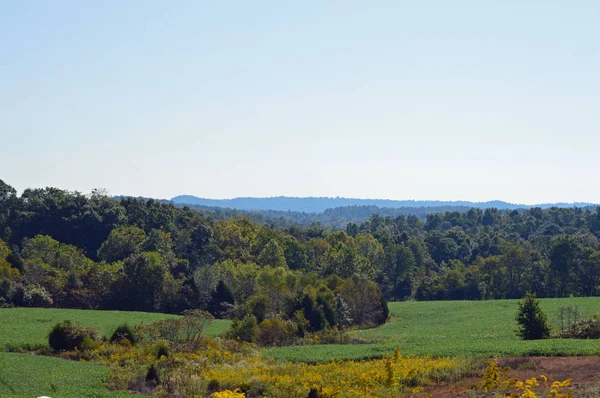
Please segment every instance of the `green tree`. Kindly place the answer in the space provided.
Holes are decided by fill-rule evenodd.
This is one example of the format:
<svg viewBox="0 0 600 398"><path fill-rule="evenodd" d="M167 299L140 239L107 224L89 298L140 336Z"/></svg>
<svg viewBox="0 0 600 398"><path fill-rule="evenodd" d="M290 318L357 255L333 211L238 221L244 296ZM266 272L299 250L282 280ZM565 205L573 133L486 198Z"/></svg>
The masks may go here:
<svg viewBox="0 0 600 398"><path fill-rule="evenodd" d="M287 267L285 255L283 250L276 240L272 239L265 246L261 251L257 259L258 263L263 266L280 267Z"/></svg>
<svg viewBox="0 0 600 398"><path fill-rule="evenodd" d="M209 304L208 311L214 316L218 318L224 317L227 310L228 305L233 305L235 302L234 297L231 291L221 279L217 285L215 290L211 296L211 300Z"/></svg>
<svg viewBox="0 0 600 398"><path fill-rule="evenodd" d="M349 246L339 242L337 245L327 250L325 256L323 274L328 275L335 274L343 278L349 278L355 275L360 275L364 276L373 275L373 271L370 266L368 260L361 256L354 245Z"/></svg>
<svg viewBox="0 0 600 398"><path fill-rule="evenodd" d="M123 301L124 305L137 310L152 311L160 309L164 283L169 271L168 265L160 254L156 252L144 252L139 254L128 257L123 263L125 296L127 299Z"/></svg>
<svg viewBox="0 0 600 398"><path fill-rule="evenodd" d="M527 293L525 297L518 302L518 306L516 318L518 325L516 332L518 336L525 340L532 340L548 338L550 334L550 329L547 317L541 308L539 301L534 294Z"/></svg>
<svg viewBox="0 0 600 398"><path fill-rule="evenodd" d="M106 241L104 241L98 250L97 255L100 260L110 263L125 259L131 256L139 253L144 250L147 240L146 233L141 228L134 226L122 226L111 231Z"/></svg>

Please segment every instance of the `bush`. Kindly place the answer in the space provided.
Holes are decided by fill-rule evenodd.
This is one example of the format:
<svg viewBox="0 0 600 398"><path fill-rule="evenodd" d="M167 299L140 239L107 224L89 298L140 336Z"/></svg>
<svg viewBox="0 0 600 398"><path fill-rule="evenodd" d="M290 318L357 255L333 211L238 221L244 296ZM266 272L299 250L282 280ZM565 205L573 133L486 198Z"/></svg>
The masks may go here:
<svg viewBox="0 0 600 398"><path fill-rule="evenodd" d="M128 324L123 324L118 326L116 330L113 333L110 339L111 343L117 342L121 340L126 339L133 345L137 342L133 331Z"/></svg>
<svg viewBox="0 0 600 398"><path fill-rule="evenodd" d="M306 342L309 344L350 344L354 342L350 338L350 337L336 327L334 327L329 329L323 330L313 334L308 337Z"/></svg>
<svg viewBox="0 0 600 398"><path fill-rule="evenodd" d="M292 345L296 339L297 329L297 325L291 321L286 321L276 318L265 320L259 325L258 337L258 341L261 346L281 346Z"/></svg>
<svg viewBox="0 0 600 398"><path fill-rule="evenodd" d="M384 296L382 294L380 301L382 311L382 315L380 321L381 325L382 324L386 323L389 317L389 309L388 302Z"/></svg>
<svg viewBox="0 0 600 398"><path fill-rule="evenodd" d="M165 340L159 340L154 344L153 349L153 353L157 359L161 359L162 355L166 358L168 358L170 354L169 342Z"/></svg>
<svg viewBox="0 0 600 398"><path fill-rule="evenodd" d="M239 340L247 342L256 342L258 335L258 324L256 318L252 315L247 315L241 320L234 320L232 324L231 329L227 332L226 337L232 339Z"/></svg>
<svg viewBox="0 0 600 398"><path fill-rule="evenodd" d="M145 325L136 326L135 333L136 339L142 342L151 342L163 339L173 342L184 343L189 343L195 345L199 344L202 340L202 336L205 328L213 319L212 315L206 311L196 310L185 310L182 318L171 318L165 319Z"/></svg>
<svg viewBox="0 0 600 398"><path fill-rule="evenodd" d="M73 324L69 321L64 321L64 322L56 324L51 330L48 336L49 346L56 351L70 350L84 348L90 348L94 344L91 342L98 342L100 339L97 332L94 329Z"/></svg>
<svg viewBox="0 0 600 398"><path fill-rule="evenodd" d="M27 290L26 297L25 295L27 305L30 307L51 307L54 302L50 294L43 286L39 285L30 285Z"/></svg>
<svg viewBox="0 0 600 398"><path fill-rule="evenodd" d="M539 302L536 298L535 294L528 294L518 303L518 309L516 319L518 323L516 334L524 340L544 339L549 337L550 333L550 329L547 317L540 307Z"/></svg>
<svg viewBox="0 0 600 398"><path fill-rule="evenodd" d="M596 339L600 338L600 316L595 316L586 319L582 319L573 323L570 328L565 329L560 332L559 337L563 338L584 339Z"/></svg>

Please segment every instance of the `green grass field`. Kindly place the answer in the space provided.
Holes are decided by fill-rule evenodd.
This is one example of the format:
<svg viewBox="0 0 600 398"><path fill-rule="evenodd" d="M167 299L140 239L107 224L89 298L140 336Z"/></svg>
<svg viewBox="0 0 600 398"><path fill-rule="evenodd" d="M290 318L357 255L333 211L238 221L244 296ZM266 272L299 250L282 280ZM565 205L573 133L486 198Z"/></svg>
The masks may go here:
<svg viewBox="0 0 600 398"><path fill-rule="evenodd" d="M29 398L43 396L70 398L92 397L97 398L115 398L134 397L129 392L108 392L103 383L108 374L108 369L103 366L49 357L24 354L6 353L0 352L0 397L7 398ZM135 397L143 397L136 394Z"/></svg>
<svg viewBox="0 0 600 398"><path fill-rule="evenodd" d="M45 395L52 397L79 398L79 397L110 398L133 397L127 392L108 392L103 384L109 370L104 366L49 357L0 352L0 398L27 398ZM0 351L4 350L6 346L39 345L47 345L47 335L49 330L55 323L66 320L94 328L103 336L109 336L119 324L126 323L132 325L148 323L175 316L155 313L62 309L24 308L11 308L9 309L0 309ZM204 333L212 337L222 334L229 328L230 321L222 320L214 320Z"/></svg>
<svg viewBox="0 0 600 398"><path fill-rule="evenodd" d="M596 340L551 339L536 341L523 341L514 335L517 300L487 301L405 302L390 304L392 319L381 328L351 332L354 336L370 342L366 344L298 346L263 349L265 357L295 361L316 362L335 360L376 358L390 353L399 347L404 354L430 354L436 356L476 356L480 357L544 355L600 355L600 342ZM47 357L0 352L0 396L5 397L31 397L45 394L52 397L120 397L131 396L126 392L108 392L102 384L109 370L102 366ZM126 322L132 325L160 320L173 315L133 312L19 308L15 309L0 309L0 351L7 345L47 344L47 331L57 322L65 320L96 328L101 335L109 336L117 325ZM556 325L560 306L577 306L582 315L600 314L600 298L541 299L541 305L548 315L551 322ZM209 336L221 335L229 326L229 321L214 320L206 331Z"/></svg>
<svg viewBox="0 0 600 398"><path fill-rule="evenodd" d="M116 327L124 322L132 326L142 323L149 323L176 316L156 313L85 310L42 308L9 308L0 310L0 350L9 345L18 346L26 344L36 345L41 344L47 344L47 333L58 322L66 320L83 325L95 328L101 336L110 336ZM207 328L205 332L208 336L213 337L225 332L229 326L230 322L225 320L214 320Z"/></svg>
<svg viewBox="0 0 600 398"><path fill-rule="evenodd" d="M380 357L388 354L398 348L405 354L429 354L437 356L477 356L482 357L505 356L552 355L600 355L600 342L596 340L553 339L534 341L523 341L514 335L517 300L496 300L492 301L455 301L390 303L392 318L388 323L380 328L353 332L353 335L373 342L369 344L349 345L321 345L272 348L264 350L264 355L273 358L309 362L321 362L333 359L362 359ZM558 311L561 306L576 306L582 315L600 314L600 297L586 298L542 299L541 306L553 324L557 324Z"/></svg>

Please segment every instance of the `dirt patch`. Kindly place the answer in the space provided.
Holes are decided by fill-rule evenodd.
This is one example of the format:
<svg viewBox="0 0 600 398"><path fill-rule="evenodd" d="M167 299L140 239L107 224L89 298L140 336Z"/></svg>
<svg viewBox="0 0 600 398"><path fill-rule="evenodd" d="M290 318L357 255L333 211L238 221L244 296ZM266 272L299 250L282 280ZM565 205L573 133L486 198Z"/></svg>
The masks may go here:
<svg viewBox="0 0 600 398"><path fill-rule="evenodd" d="M498 359L499 365L511 368L503 378L516 378L523 380L535 377L539 379L539 375L545 375L552 381L557 380L561 381L572 378L573 397L600 397L600 356L587 356L585 357L539 357L505 358ZM444 398L449 397L475 397L484 396L482 392L472 389L482 378L466 378L457 383L446 385L439 385L425 390L423 396L428 396Z"/></svg>

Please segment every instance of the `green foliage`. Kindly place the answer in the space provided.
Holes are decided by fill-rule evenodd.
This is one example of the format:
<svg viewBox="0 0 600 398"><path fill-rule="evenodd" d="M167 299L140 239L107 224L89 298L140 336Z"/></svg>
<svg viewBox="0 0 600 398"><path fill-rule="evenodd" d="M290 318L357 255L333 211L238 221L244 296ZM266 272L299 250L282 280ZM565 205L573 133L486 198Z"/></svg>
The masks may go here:
<svg viewBox="0 0 600 398"><path fill-rule="evenodd" d="M161 359L161 357L169 358L170 352L169 342L163 339L158 341L153 345L153 353L157 359Z"/></svg>
<svg viewBox="0 0 600 398"><path fill-rule="evenodd" d="M0 313L0 319L10 319L10 322L0 322L0 348L7 346L21 346L26 344L37 345L46 345L48 341L48 330L57 323L69 318L72 322L96 329L103 336L111 336L118 325L125 323L137 326L171 318L178 319L178 316L156 313L128 312L120 311L100 311L94 310L22 308L1 308ZM229 328L231 322L227 320L216 320L207 323L202 333L207 336L214 337L224 334Z"/></svg>
<svg viewBox="0 0 600 398"><path fill-rule="evenodd" d="M63 321L65 322L58 323L51 329L48 335L48 342L50 347L56 351L68 351L76 348L81 349L85 341L88 347L91 345L90 341L86 342L86 338L93 341L99 341L100 339L97 332L94 329L73 324L69 321Z"/></svg>
<svg viewBox="0 0 600 398"><path fill-rule="evenodd" d="M297 325L291 321L286 321L278 318L266 319L259 325L258 336L258 343L262 346L284 346L293 344L296 339L297 329Z"/></svg>
<svg viewBox="0 0 600 398"><path fill-rule="evenodd" d="M145 252L134 256L128 257L123 264L124 278L123 282L124 306L128 306L131 309L142 309L146 311L158 310L158 301L163 293L164 283L168 276L168 266L164 258L158 252Z"/></svg>
<svg viewBox="0 0 600 398"><path fill-rule="evenodd" d="M137 327L135 332L139 339L146 342L152 342L161 340L165 340L173 342L184 343L194 346L198 346L201 342L205 328L214 320L210 313L199 310L186 310L183 317L163 319L149 324Z"/></svg>
<svg viewBox="0 0 600 398"><path fill-rule="evenodd" d="M232 323L231 328L226 334L227 338L249 342L256 342L258 337L258 332L259 332L257 320L254 316L249 314L245 316L242 320L235 319Z"/></svg>
<svg viewBox="0 0 600 398"><path fill-rule="evenodd" d="M317 302L321 307L326 320L329 326L334 326L338 324L338 318L337 314L334 309L330 304L328 300L319 295L317 298Z"/></svg>
<svg viewBox="0 0 600 398"><path fill-rule="evenodd" d="M373 206L326 210L322 216L277 214L277 218L269 218L270 211L258 214L222 210L205 212L149 199L123 198L117 201L99 190L87 195L53 188L26 189L19 197L13 187L2 182L0 217L0 279L10 281L10 289L1 289L0 306L46 306L105 309L122 309L179 313L185 309L209 308L215 315L222 316L228 311L241 316L250 298L263 293L270 297L269 315L286 317L288 303L308 291L316 298L322 283L319 278L335 275L342 281L328 287L332 295L341 294L351 315L337 322L325 304L318 304L329 324L341 322L375 326L386 316L381 293L389 300L445 300L519 298L528 290L541 297L588 296L597 294L600 283L600 210L591 208L507 210L467 208L407 209L379 209ZM230 308L233 300L211 297L221 280L235 297L236 308ZM310 224L309 220L329 220L327 225ZM340 318L337 305L328 297L328 303ZM301 224L293 225L287 221L298 216ZM264 318L261 309L256 307L256 316ZM364 303L356 298L367 294ZM326 228L333 223L338 229Z"/></svg>
<svg viewBox="0 0 600 398"><path fill-rule="evenodd" d="M544 339L550 337L550 329L547 317L541 308L539 301L534 294L528 294L518 303L517 315L516 318L518 324L518 328L516 334L524 340L529 340Z"/></svg>
<svg viewBox="0 0 600 398"><path fill-rule="evenodd" d="M388 303L386 299L382 294L380 300L380 305L382 310L380 323L384 323L388 320L390 311L389 312L389 307Z"/></svg>
<svg viewBox="0 0 600 398"><path fill-rule="evenodd" d="M122 226L111 231L106 241L104 241L98 250L97 255L100 260L110 263L125 259L133 255L141 252L146 244L147 237L143 229L136 226Z"/></svg>
<svg viewBox="0 0 600 398"><path fill-rule="evenodd" d="M110 342L117 342L124 339L128 340L133 346L136 342L135 335L131 327L126 323L119 325L116 329L112 334L110 338Z"/></svg>
<svg viewBox="0 0 600 398"><path fill-rule="evenodd" d="M281 267L287 267L285 256L283 250L276 240L272 239L265 246L260 253L257 258L258 263L264 266Z"/></svg>
<svg viewBox="0 0 600 398"><path fill-rule="evenodd" d="M271 300L266 294L259 294L251 297L248 301L248 310L251 314L255 316L258 322L261 323L265 319L267 315L270 310Z"/></svg>
<svg viewBox="0 0 600 398"><path fill-rule="evenodd" d="M231 291L221 279L217 285L216 289L211 295L211 300L209 304L208 310L214 317L221 318L225 316L228 309L228 305L233 305L235 302L234 297Z"/></svg>

